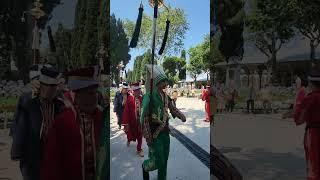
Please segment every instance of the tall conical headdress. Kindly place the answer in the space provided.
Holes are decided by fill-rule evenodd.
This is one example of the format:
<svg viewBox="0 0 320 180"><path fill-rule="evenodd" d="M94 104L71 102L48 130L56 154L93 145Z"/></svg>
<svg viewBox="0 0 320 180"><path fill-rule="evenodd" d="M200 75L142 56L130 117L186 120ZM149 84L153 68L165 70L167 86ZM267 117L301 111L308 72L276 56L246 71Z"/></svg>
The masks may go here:
<svg viewBox="0 0 320 180"><path fill-rule="evenodd" d="M160 82L164 80L166 80L168 79L162 67L157 65L153 65L153 88L156 88L156 85ZM150 90L150 82L151 78L152 66L151 64L147 64L146 67L147 67L146 82L146 86L145 84L146 90L148 93Z"/></svg>

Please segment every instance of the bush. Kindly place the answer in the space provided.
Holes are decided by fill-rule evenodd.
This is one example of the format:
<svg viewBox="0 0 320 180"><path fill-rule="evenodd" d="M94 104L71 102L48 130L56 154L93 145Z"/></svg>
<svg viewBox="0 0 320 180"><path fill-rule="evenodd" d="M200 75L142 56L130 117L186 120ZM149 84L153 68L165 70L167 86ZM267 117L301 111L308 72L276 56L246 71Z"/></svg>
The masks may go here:
<svg viewBox="0 0 320 180"><path fill-rule="evenodd" d="M16 108L18 100L18 98L14 97L11 97L7 98L0 98L0 107L1 111L6 112L14 112Z"/></svg>
<svg viewBox="0 0 320 180"><path fill-rule="evenodd" d="M110 91L110 97L115 97L116 93L116 91Z"/></svg>

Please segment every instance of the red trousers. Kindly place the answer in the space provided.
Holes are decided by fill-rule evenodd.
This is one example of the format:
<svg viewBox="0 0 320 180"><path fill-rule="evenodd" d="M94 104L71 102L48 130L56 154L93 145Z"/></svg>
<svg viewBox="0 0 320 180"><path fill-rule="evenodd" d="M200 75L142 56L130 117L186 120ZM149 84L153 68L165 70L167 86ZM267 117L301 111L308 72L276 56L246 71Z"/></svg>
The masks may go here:
<svg viewBox="0 0 320 180"><path fill-rule="evenodd" d="M139 130L138 130L136 135L134 135L133 136L132 131L128 130L125 130L125 131L127 135L127 141L129 142L133 141L137 141L137 151L141 151L142 149L142 140L143 136L141 131ZM140 128L140 126L137 127Z"/></svg>
<svg viewBox="0 0 320 180"><path fill-rule="evenodd" d="M320 180L320 129L318 128L311 128L307 130L306 129L304 143L305 153L307 165L307 179L310 180Z"/></svg>
<svg viewBox="0 0 320 180"><path fill-rule="evenodd" d="M142 133L138 135L137 140L137 151L141 151L142 149Z"/></svg>

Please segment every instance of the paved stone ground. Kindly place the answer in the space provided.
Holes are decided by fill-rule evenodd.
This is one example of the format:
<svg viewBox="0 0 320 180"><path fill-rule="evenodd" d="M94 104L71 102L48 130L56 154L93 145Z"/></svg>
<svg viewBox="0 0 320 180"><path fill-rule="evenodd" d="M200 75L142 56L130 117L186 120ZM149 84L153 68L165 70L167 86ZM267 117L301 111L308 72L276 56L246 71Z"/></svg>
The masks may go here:
<svg viewBox="0 0 320 180"><path fill-rule="evenodd" d="M215 126L211 131L211 141L230 159L243 175L245 180L300 180L305 179L305 165L303 145L303 139L304 127L296 127L292 119L282 120L279 115L251 115L239 113L234 113L230 114L224 114L216 116L216 122ZM128 149L125 145L126 139L125 134L117 129L116 120L112 112L111 129L111 179L114 180L129 179L127 180L141 179L141 170L140 166L143 160L135 155L135 142ZM204 116L204 103L200 100L193 98L179 98L176 105L187 115L187 122L183 123L178 120L170 120L172 125L209 152L209 127L208 123L203 122ZM184 147L175 138L171 137L171 149L168 167L168 180L175 179L191 180L196 179L209 179L209 170ZM10 155L11 139L8 135L8 130L0 130L0 179L21 180L21 177L18 163L10 160ZM145 142L143 148L147 159L147 148ZM157 172L152 172L151 176L154 180Z"/></svg>
<svg viewBox="0 0 320 180"><path fill-rule="evenodd" d="M22 179L19 167L19 163L14 161L11 161L10 158L11 143L11 139L8 135L9 131L7 130L0 130L0 179L7 180L22 180Z"/></svg>
<svg viewBox="0 0 320 180"><path fill-rule="evenodd" d="M245 180L300 180L305 179L305 164L303 144L304 127L296 127L292 119L281 119L279 114L273 115L256 115L237 113L217 115L216 123L211 135L212 136L214 145L224 153L239 170L243 176Z"/></svg>
<svg viewBox="0 0 320 180"><path fill-rule="evenodd" d="M138 157L135 153L136 149L136 143L131 144L129 148L126 147L126 136L122 130L118 130L117 122L115 114L111 111L111 144L110 142L111 150L111 180L119 180L123 179L128 180L142 180L141 164L144 158L147 158L147 147L145 142L143 142L143 148L145 152L145 157L143 158ZM209 135L210 131L208 123L204 122L204 105L202 101L194 98L179 98L177 102L177 107L181 109L185 114L188 122L184 123L177 119L172 119L169 123L207 151L209 153ZM210 179L209 169L204 165L179 142L174 137L170 137L171 142L170 147L170 152L168 164L168 180L192 180L199 179L203 180ZM156 179L157 171L150 173L152 179Z"/></svg>

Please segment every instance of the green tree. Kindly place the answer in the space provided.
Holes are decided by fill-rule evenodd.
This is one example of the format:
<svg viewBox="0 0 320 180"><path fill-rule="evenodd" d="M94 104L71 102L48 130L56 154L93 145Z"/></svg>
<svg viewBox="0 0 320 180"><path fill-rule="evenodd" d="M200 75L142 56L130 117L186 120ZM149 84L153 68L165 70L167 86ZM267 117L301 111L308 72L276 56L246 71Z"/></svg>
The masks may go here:
<svg viewBox="0 0 320 180"><path fill-rule="evenodd" d="M248 21L248 26L252 34L253 32L255 45L261 52L267 56L269 60L269 64L272 68L273 75L273 81L277 81L277 52L281 49L282 45L290 40L294 35L294 27L293 29L294 16L293 3L289 0L284 0L280 1L274 0L257 0L257 7L253 13L249 16Z"/></svg>
<svg viewBox="0 0 320 180"><path fill-rule="evenodd" d="M95 56L102 42L105 46L105 48L110 49L108 45L109 35L109 14L108 2L104 0L78 0L76 8L75 19L75 23L74 32L72 36L71 62L73 67L80 66L95 65L99 63ZM107 64L109 61L104 63L107 68Z"/></svg>
<svg viewBox="0 0 320 180"><path fill-rule="evenodd" d="M180 68L181 68L179 72L179 78L180 80L185 79L186 79L186 75L187 67L186 63L187 65L186 60L186 51L184 50L181 51L181 55Z"/></svg>
<svg viewBox="0 0 320 180"><path fill-rule="evenodd" d="M135 59L134 64L134 73L135 71L134 76L134 80L135 82L139 80L140 80L141 76L141 70L142 72L141 67L143 59L143 55L139 56L138 55Z"/></svg>
<svg viewBox="0 0 320 180"><path fill-rule="evenodd" d="M110 38L110 1L106 0L100 0L99 14L98 19L98 39L99 47L102 43L106 49L107 50L111 49L110 48L110 42L109 44ZM105 61L104 64L105 70L104 70L106 74L110 74L110 64L109 53L108 56Z"/></svg>
<svg viewBox="0 0 320 180"><path fill-rule="evenodd" d="M71 67L75 67L80 65L83 64L79 61L80 59L80 49L82 41L83 35L84 35L86 15L86 10L87 0L78 0L76 7L75 15L74 28L74 32L72 35L72 40L71 59Z"/></svg>
<svg viewBox="0 0 320 180"><path fill-rule="evenodd" d="M151 59L152 53L150 49L148 49L146 53L143 54L143 57L142 62L140 68L141 72L141 76L144 80L146 77L147 72L146 65L147 64L151 64Z"/></svg>
<svg viewBox="0 0 320 180"><path fill-rule="evenodd" d="M169 57L165 58L162 65L165 72L169 80L169 83L171 86L176 83L177 76L178 70L177 71L177 66L179 59L178 57Z"/></svg>
<svg viewBox="0 0 320 180"><path fill-rule="evenodd" d="M11 49L9 41L8 42L9 37L3 33L0 32L1 33L0 36L0 78L3 78L6 73L10 72L10 53Z"/></svg>
<svg viewBox="0 0 320 180"><path fill-rule="evenodd" d="M186 51L183 49L181 52L181 58L186 60Z"/></svg>
<svg viewBox="0 0 320 180"><path fill-rule="evenodd" d="M190 57L188 66L187 68L190 75L193 78L195 83L196 83L197 77L202 73L204 69L203 58L203 52L201 44L198 45L189 49L189 57Z"/></svg>
<svg viewBox="0 0 320 180"><path fill-rule="evenodd" d="M132 79L132 72L133 71L129 70L127 72L127 82L129 83L133 82Z"/></svg>
<svg viewBox="0 0 320 180"><path fill-rule="evenodd" d="M98 64L95 55L98 49L98 26L97 22L99 9L99 1L95 0L87 0L86 18L84 31L83 36L83 38L81 42L80 51L80 60L81 66L90 65L94 65Z"/></svg>
<svg viewBox="0 0 320 180"><path fill-rule="evenodd" d="M184 78L185 79L184 75L185 71L184 71L186 67L186 62L183 58L175 57L166 57L162 65L165 72L169 79L169 84L172 85L176 83L180 80Z"/></svg>
<svg viewBox="0 0 320 180"><path fill-rule="evenodd" d="M119 19L117 20L114 14L110 17L110 65L112 78L117 79L118 79L119 74L119 70L117 68L121 61L122 61L124 66L126 66L131 58L129 54L128 40L123 27L122 21Z"/></svg>
<svg viewBox="0 0 320 180"><path fill-rule="evenodd" d="M186 33L189 29L189 25L186 19L186 15L184 10L177 8L173 8L169 7L169 11L165 10L160 10L157 23L157 27L156 48L156 53L160 49L165 30L166 25L166 21L167 17L171 21L167 43L163 55L169 55L173 52L179 51L183 48L185 36ZM151 42L152 38L152 34L153 16L147 15L143 15L140 35L138 44L138 48L149 49ZM131 39L135 26L135 22L130 20L126 20L124 24L125 24L125 29L129 39Z"/></svg>
<svg viewBox="0 0 320 180"><path fill-rule="evenodd" d="M212 84L214 83L214 79L211 77L214 77L214 73L216 73L218 74L217 78L218 77L220 82L224 81L225 77L225 71L219 68L216 68L215 64L226 61L225 60L225 58L221 53L218 46L220 39L219 35L216 35L213 37L210 38L212 39L210 43L211 43L210 49L210 59L207 63L207 65L210 70L210 75L211 79L210 80Z"/></svg>
<svg viewBox="0 0 320 180"><path fill-rule="evenodd" d="M238 57L242 57L244 52L243 47L244 42L243 37L244 23L245 17L244 4L243 0L218 0L211 3L211 12L215 14L215 18L211 18L212 20L216 20L221 30L221 34L219 44L219 49L227 61L234 56ZM215 24L212 21L211 24ZM213 34L213 32L210 33Z"/></svg>
<svg viewBox="0 0 320 180"><path fill-rule="evenodd" d="M320 10L320 5L319 1L301 0L292 0L294 4L292 7L294 7L295 13L295 26L299 31L302 35L309 39L310 43L310 58L313 62L315 59L315 49L319 46L320 40L320 20L319 22L320 13L319 8Z"/></svg>
<svg viewBox="0 0 320 180"><path fill-rule="evenodd" d="M56 58L56 62L55 62L59 70L63 71L65 70L73 64L69 63L71 62L70 57L71 59L71 31L64 28L62 24L60 24L59 23L58 28L54 36L56 48L56 55L55 53Z"/></svg>
<svg viewBox="0 0 320 180"><path fill-rule="evenodd" d="M200 48L202 53L202 57L203 65L204 69L202 69L208 73L213 69L213 61L211 57L210 44L210 36L208 35L207 34L204 38L203 42L201 43Z"/></svg>

